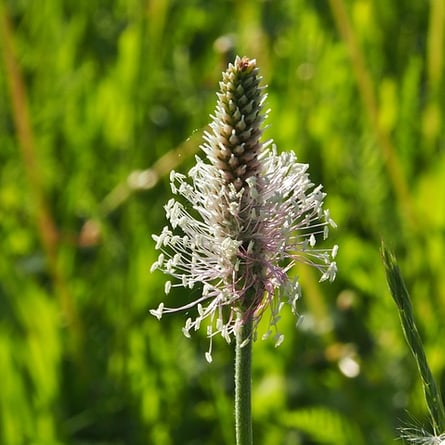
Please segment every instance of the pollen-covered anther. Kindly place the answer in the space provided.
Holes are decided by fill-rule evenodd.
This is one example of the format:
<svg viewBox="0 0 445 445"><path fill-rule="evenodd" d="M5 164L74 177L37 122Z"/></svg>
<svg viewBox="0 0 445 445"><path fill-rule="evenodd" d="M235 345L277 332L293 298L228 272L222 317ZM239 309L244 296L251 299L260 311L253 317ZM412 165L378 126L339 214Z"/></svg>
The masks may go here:
<svg viewBox="0 0 445 445"><path fill-rule="evenodd" d="M283 334L277 334L275 337L275 346L276 348L280 346L284 340L284 338L285 338Z"/></svg>
<svg viewBox="0 0 445 445"><path fill-rule="evenodd" d="M158 319L160 320L162 317L163 312L164 308L164 303L160 303L157 309L155 310L150 310L150 313Z"/></svg>

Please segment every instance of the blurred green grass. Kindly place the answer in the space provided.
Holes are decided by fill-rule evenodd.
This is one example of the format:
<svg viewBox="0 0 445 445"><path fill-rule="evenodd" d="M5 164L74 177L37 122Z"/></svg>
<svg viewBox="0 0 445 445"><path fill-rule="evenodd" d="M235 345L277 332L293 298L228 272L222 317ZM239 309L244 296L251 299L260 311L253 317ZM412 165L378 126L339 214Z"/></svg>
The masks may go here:
<svg viewBox="0 0 445 445"><path fill-rule="evenodd" d="M395 307L388 292L378 251L381 237L396 252L408 285L433 372L444 386L445 359L440 340L444 335L445 287L443 264L445 243L444 40L445 10L443 1L391 2L384 0L183 1L175 0L57 1L1 0L0 139L0 441L3 445L108 444L233 444L232 349L218 341L211 366L203 360L207 342L201 333L188 340L181 335L182 314L164 318L161 323L147 314L163 297L164 276L148 271L156 256L150 235L164 226L163 204L169 199L168 172L171 167L184 172L190 167L213 108L220 74L236 53L256 58L268 87L269 127L264 136L273 138L281 150L295 150L301 162L309 162L312 179L325 185L328 206L339 227L328 241L340 245L338 278L333 285L320 284L310 270L298 268L304 295L300 308L304 322L296 329L294 317L286 313L281 323L287 339L279 349L261 340L254 345L254 431L257 444L392 444L408 410L420 422L427 417L421 387L402 336ZM189 296L176 289L168 298L185 301Z"/></svg>

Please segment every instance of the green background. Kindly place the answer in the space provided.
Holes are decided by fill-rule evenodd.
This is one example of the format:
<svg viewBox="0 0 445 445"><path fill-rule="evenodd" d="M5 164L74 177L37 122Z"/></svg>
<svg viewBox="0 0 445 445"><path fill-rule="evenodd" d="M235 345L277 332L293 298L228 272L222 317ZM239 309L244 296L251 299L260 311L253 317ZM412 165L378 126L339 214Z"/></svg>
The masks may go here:
<svg viewBox="0 0 445 445"><path fill-rule="evenodd" d="M384 0L286 0L278 1L178 0L0 0L0 441L1 445L233 444L233 346L217 339L211 365L203 359L208 344L203 331L186 340L180 331L187 315L180 313L157 320L147 312L162 301L165 275L148 272L157 255L150 234L159 233L165 223L163 205L171 196L167 175L172 168L185 173L192 165L214 105L221 73L236 54L256 58L268 89L267 108L271 109L265 138L274 138L279 150L295 150L300 161L309 163L312 180L325 186L327 206L338 225L325 245L339 244L337 281L318 285L318 274L302 266L296 268L304 292L299 308L304 320L296 329L295 318L285 310L280 325L287 338L277 350L270 341L254 343L253 402L255 444L326 444L383 445L395 443L398 427L411 423L428 426L421 385L401 331L397 311L387 289L379 251L381 238L397 253L411 295L430 364L439 383L445 384L444 324L445 314L445 234L444 51L445 2L441 0L392 1ZM175 288L167 298L168 305L188 301L195 296Z"/></svg>

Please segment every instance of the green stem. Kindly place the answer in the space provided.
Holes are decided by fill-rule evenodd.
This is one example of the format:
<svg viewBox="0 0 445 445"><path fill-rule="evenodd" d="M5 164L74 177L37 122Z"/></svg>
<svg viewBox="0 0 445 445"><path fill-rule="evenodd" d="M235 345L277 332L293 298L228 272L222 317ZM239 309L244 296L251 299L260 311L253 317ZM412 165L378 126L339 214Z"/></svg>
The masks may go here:
<svg viewBox="0 0 445 445"><path fill-rule="evenodd" d="M252 316L246 318L240 331L236 337L235 362L235 417L236 445L253 445L252 432L251 399L251 372L252 350L252 340L250 339L252 330ZM249 339L247 343L243 345L246 339Z"/></svg>
<svg viewBox="0 0 445 445"><path fill-rule="evenodd" d="M397 305L405 338L416 361L422 382L426 401L431 418L433 429L436 435L445 433L445 410L441 396L441 393L433 377L432 373L428 364L422 340L418 331L415 321L409 294L395 258L382 244L381 250L387 278L391 293Z"/></svg>

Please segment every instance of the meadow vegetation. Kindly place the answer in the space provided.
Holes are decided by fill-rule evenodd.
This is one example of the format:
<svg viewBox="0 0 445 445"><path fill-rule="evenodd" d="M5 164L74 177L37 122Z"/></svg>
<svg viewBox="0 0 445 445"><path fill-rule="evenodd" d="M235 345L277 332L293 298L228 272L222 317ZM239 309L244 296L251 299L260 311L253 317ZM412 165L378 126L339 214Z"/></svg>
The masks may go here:
<svg viewBox="0 0 445 445"><path fill-rule="evenodd" d="M333 284L319 283L316 273L301 265L294 271L300 278L304 296L298 307L304 319L296 328L294 315L284 310L280 326L286 337L279 349L270 341L257 341L253 348L253 412L255 444L291 445L390 445L398 436L397 428L412 423L428 427L427 412L417 371L404 339L395 304L389 293L379 251L381 240L396 253L410 293L422 340L439 386L445 386L445 276L442 263L445 258L445 5L444 1L330 0L233 1L229 0L65 0L0 0L0 443L4 445L233 445L233 347L216 339L211 365L204 358L208 340L202 331L187 339L180 332L187 315L180 313L157 320L148 313L165 299L163 274L148 272L157 255L151 235L166 225L163 206L170 197L169 170L186 173L192 165L215 102L221 73L237 54L256 59L268 88L267 108L271 108L265 138L273 138L279 151L294 150L300 162L310 163L310 177L327 191L326 205L339 228L330 232L329 245L339 244L337 279ZM168 297L170 303L189 301L188 291L174 288Z"/></svg>

